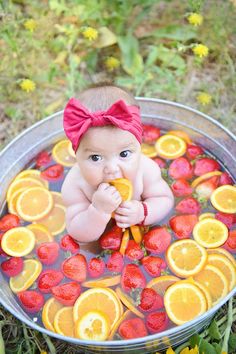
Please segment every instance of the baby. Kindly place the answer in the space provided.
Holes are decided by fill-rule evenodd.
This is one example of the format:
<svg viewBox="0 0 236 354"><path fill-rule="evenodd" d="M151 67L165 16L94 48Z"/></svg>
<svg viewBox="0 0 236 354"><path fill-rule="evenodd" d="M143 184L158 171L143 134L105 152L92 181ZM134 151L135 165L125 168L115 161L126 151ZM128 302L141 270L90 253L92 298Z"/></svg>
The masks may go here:
<svg viewBox="0 0 236 354"><path fill-rule="evenodd" d="M67 208L66 213L66 226L70 235L80 242L89 242L97 240L103 233L113 213L116 224L121 228L126 228L132 225L139 224L148 225L160 222L172 209L174 201L173 195L167 183L162 179L159 166L152 160L141 153L142 129L139 108L133 96L121 88L111 85L106 85L87 89L79 94L78 100L73 98L69 100L64 112L64 129L67 136L71 141L76 155L77 162L69 172L62 187L62 197ZM108 183L117 178L125 178L131 181L133 188L133 195L132 200L123 202L119 192Z"/></svg>

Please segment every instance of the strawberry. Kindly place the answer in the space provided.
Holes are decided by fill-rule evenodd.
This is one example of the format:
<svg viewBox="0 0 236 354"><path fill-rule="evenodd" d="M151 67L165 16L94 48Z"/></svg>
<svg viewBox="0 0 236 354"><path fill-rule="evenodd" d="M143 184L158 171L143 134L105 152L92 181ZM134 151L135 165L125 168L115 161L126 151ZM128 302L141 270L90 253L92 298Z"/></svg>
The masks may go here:
<svg viewBox="0 0 236 354"><path fill-rule="evenodd" d="M55 242L47 242L43 243L38 247L36 252L37 252L38 257L43 264L48 265L55 263L59 256L59 245Z"/></svg>
<svg viewBox="0 0 236 354"><path fill-rule="evenodd" d="M77 254L68 258L64 261L63 262L61 266L61 269L64 275L68 278L78 282L82 282L86 279L87 273L87 264L85 256L81 254Z"/></svg>
<svg viewBox="0 0 236 354"><path fill-rule="evenodd" d="M138 306L140 310L147 312L158 310L162 308L163 308L164 304L163 299L154 289L150 288L144 288L141 293L141 297L139 306Z"/></svg>
<svg viewBox="0 0 236 354"><path fill-rule="evenodd" d="M152 144L156 142L156 141L160 136L160 129L152 125L149 125L143 124L143 142L148 144Z"/></svg>
<svg viewBox="0 0 236 354"><path fill-rule="evenodd" d="M192 194L193 190L190 185L189 182L184 179L178 179L173 183L171 187L174 195L177 197L182 197L187 196Z"/></svg>
<svg viewBox="0 0 236 354"><path fill-rule="evenodd" d="M236 229L234 230L229 231L228 239L226 241L223 245L224 246L221 246L230 252L236 254Z"/></svg>
<svg viewBox="0 0 236 354"><path fill-rule="evenodd" d="M201 158L197 160L196 161L194 167L194 175L196 176L200 176L205 174L209 172L220 170L220 165L217 161L212 158Z"/></svg>
<svg viewBox="0 0 236 354"><path fill-rule="evenodd" d="M198 217L194 214L190 214L186 215L182 215L174 216L169 220L169 223L171 228L174 232L176 237L179 239L189 238L195 225L198 221Z"/></svg>
<svg viewBox="0 0 236 354"><path fill-rule="evenodd" d="M134 264L128 264L124 267L121 278L121 283L122 289L126 291L130 291L133 289L140 288L144 288L146 284L146 280L143 274L138 265Z"/></svg>
<svg viewBox="0 0 236 354"><path fill-rule="evenodd" d="M52 287L51 292L55 299L59 301L61 303L66 306L73 306L75 302L79 296L81 292L81 285L76 282L68 282L70 283L65 283L61 285L59 285Z"/></svg>
<svg viewBox="0 0 236 354"><path fill-rule="evenodd" d="M141 245L137 244L134 240L129 240L125 253L125 255L126 257L132 260L138 260L144 257L144 252L140 246Z"/></svg>
<svg viewBox="0 0 236 354"><path fill-rule="evenodd" d="M124 265L124 261L123 256L119 251L114 251L108 259L106 266L109 271L111 272L120 273L122 270Z"/></svg>
<svg viewBox="0 0 236 354"><path fill-rule="evenodd" d="M93 278L99 277L104 273L105 267L105 263L101 258L93 257L95 258L91 258L88 264L88 269L89 275Z"/></svg>
<svg viewBox="0 0 236 354"><path fill-rule="evenodd" d="M7 257L9 256L3 251L3 250L1 246L2 236L3 238L4 233L0 233L0 256Z"/></svg>
<svg viewBox="0 0 236 354"><path fill-rule="evenodd" d="M51 182L59 180L63 178L64 172L64 168L62 165L58 164L55 164L47 168L41 172L41 177L46 180Z"/></svg>
<svg viewBox="0 0 236 354"><path fill-rule="evenodd" d="M8 276L9 277L13 277L17 275L22 272L23 268L23 259L19 257L12 257L6 260L1 263L1 268L4 274Z"/></svg>
<svg viewBox="0 0 236 354"><path fill-rule="evenodd" d="M219 186L226 185L232 185L234 184L233 180L227 172L223 172L220 177L219 184Z"/></svg>
<svg viewBox="0 0 236 354"><path fill-rule="evenodd" d="M3 232L5 232L15 227L18 227L20 224L20 220L18 216L13 214L5 214L0 220L0 230Z"/></svg>
<svg viewBox="0 0 236 354"><path fill-rule="evenodd" d="M39 312L42 308L44 304L44 298L42 294L37 291L33 290L28 290L20 292L17 295L19 300L26 311L30 313L34 313Z"/></svg>
<svg viewBox="0 0 236 354"><path fill-rule="evenodd" d="M204 154L204 150L199 146L195 145L188 145L187 148L186 154L189 159L191 160L196 159L197 156Z"/></svg>
<svg viewBox="0 0 236 354"><path fill-rule="evenodd" d="M166 162L162 159L158 157L156 157L152 158L153 161L158 164L161 169L164 168L166 168Z"/></svg>
<svg viewBox="0 0 236 354"><path fill-rule="evenodd" d="M170 177L174 179L177 179L181 178L186 179L191 179L193 175L193 168L189 161L184 157L180 157L176 159L170 164L168 172Z"/></svg>
<svg viewBox="0 0 236 354"><path fill-rule="evenodd" d="M39 153L36 158L36 167L40 167L45 166L50 163L51 159L51 158L49 154L47 151L43 151Z"/></svg>
<svg viewBox="0 0 236 354"><path fill-rule="evenodd" d="M158 311L160 312L156 312L148 314L146 318L146 325L150 334L152 334L164 331L167 327L169 322L168 319L167 315L165 311Z"/></svg>
<svg viewBox="0 0 236 354"><path fill-rule="evenodd" d="M171 242L171 235L167 230L165 227L155 227L146 233L143 238L145 249L155 254L159 254L164 253L169 246Z"/></svg>
<svg viewBox="0 0 236 354"><path fill-rule="evenodd" d="M135 317L135 318L124 320L119 327L118 334L124 339L131 339L143 337L147 335L148 335L148 333L144 322L141 318Z"/></svg>
<svg viewBox="0 0 236 354"><path fill-rule="evenodd" d="M47 269L49 270L44 270L40 275L37 281L39 290L44 293L50 293L52 287L57 285L61 282L64 277L62 273L60 271L52 269Z"/></svg>
<svg viewBox="0 0 236 354"><path fill-rule="evenodd" d="M150 276L154 277L158 277L161 275L161 271L164 267L165 269L165 263L162 258L158 257L151 256L147 256L142 259L141 262L145 270Z"/></svg>
<svg viewBox="0 0 236 354"><path fill-rule="evenodd" d="M122 230L122 229L115 225L107 232L102 235L99 240L99 243L102 249L116 250L116 251L120 249L121 242L123 233Z"/></svg>
<svg viewBox="0 0 236 354"><path fill-rule="evenodd" d="M209 199L214 190L218 187L219 183L219 176L214 176L201 183L196 187L195 191L198 196L198 197L202 198Z"/></svg>
<svg viewBox="0 0 236 354"><path fill-rule="evenodd" d="M60 246L64 251L68 251L72 253L73 254L75 254L79 252L80 248L79 244L68 234L62 237L60 241Z"/></svg>
<svg viewBox="0 0 236 354"><path fill-rule="evenodd" d="M222 222L223 222L230 230L232 227L236 222L236 215L234 214L228 214L220 212L216 213L215 217L216 219L221 221Z"/></svg>
<svg viewBox="0 0 236 354"><path fill-rule="evenodd" d="M187 197L183 199L175 206L175 210L180 213L187 214L199 214L201 207L200 203L194 198L190 197Z"/></svg>

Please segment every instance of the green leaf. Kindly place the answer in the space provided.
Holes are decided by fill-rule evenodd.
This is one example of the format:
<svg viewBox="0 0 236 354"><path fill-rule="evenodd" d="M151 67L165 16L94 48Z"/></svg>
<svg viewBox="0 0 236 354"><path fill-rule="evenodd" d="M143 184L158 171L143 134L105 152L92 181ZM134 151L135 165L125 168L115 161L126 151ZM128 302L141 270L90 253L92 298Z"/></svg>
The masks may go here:
<svg viewBox="0 0 236 354"><path fill-rule="evenodd" d="M115 34L106 27L100 27L98 30L99 35L97 40L94 45L94 46L98 48L102 48L110 46L115 44L116 42L117 44L117 39Z"/></svg>
<svg viewBox="0 0 236 354"><path fill-rule="evenodd" d="M233 353L236 347L236 333L231 333L230 335L228 345L229 343L229 349L230 353Z"/></svg>
<svg viewBox="0 0 236 354"><path fill-rule="evenodd" d="M214 347L214 346L209 343L204 339L203 338L200 344L199 349L200 353L215 354L217 354L218 353Z"/></svg>
<svg viewBox="0 0 236 354"><path fill-rule="evenodd" d="M179 69L185 69L186 65L184 59L178 54L174 51L168 48L163 46L164 45L160 45L156 47L157 49L156 54L155 52L156 58L156 59L160 60L165 66L174 68Z"/></svg>
<svg viewBox="0 0 236 354"><path fill-rule="evenodd" d="M189 341L192 348L196 347L194 346L197 345L199 346L200 341L201 343L202 337L197 334L196 334L192 336Z"/></svg>
<svg viewBox="0 0 236 354"><path fill-rule="evenodd" d="M59 15L63 12L67 10L67 5L66 5L64 0L50 0L49 2L49 6L51 10L52 10L58 15Z"/></svg>
<svg viewBox="0 0 236 354"><path fill-rule="evenodd" d="M182 26L176 25L171 25L155 30L147 36L153 36L157 38L163 38L175 40L184 42L197 37L197 32L192 26L184 25L186 26L180 25Z"/></svg>
<svg viewBox="0 0 236 354"><path fill-rule="evenodd" d="M221 333L220 333L218 325L216 321L214 320L213 320L210 325L209 330L209 335L210 335L212 339L220 340L221 338Z"/></svg>
<svg viewBox="0 0 236 354"><path fill-rule="evenodd" d="M143 68L143 59L141 55L139 53L139 45L138 40L131 34L126 35L128 36L121 36L117 38L119 47L121 51L122 55L122 66L125 71L130 75L133 76L140 75L141 72L142 74Z"/></svg>
<svg viewBox="0 0 236 354"><path fill-rule="evenodd" d="M221 344L214 342L212 344L215 349L215 350L217 354L221 354L222 352L222 344Z"/></svg>

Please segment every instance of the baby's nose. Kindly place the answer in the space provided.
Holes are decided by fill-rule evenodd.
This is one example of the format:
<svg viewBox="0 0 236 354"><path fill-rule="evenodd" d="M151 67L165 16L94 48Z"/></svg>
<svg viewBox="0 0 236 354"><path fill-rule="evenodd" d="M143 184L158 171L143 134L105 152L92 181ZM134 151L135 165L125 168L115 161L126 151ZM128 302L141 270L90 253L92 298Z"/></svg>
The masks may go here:
<svg viewBox="0 0 236 354"><path fill-rule="evenodd" d="M112 175L117 173L118 171L119 173L119 167L115 161L110 161L108 162L107 162L104 168L104 173L108 175Z"/></svg>

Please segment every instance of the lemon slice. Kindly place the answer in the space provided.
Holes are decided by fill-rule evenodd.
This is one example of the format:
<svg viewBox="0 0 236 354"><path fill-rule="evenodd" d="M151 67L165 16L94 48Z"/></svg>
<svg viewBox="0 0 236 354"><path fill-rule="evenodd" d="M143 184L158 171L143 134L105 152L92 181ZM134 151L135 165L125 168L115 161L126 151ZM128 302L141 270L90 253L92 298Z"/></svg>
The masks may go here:
<svg viewBox="0 0 236 354"><path fill-rule="evenodd" d="M105 313L101 311L97 311L93 310L86 313L77 321L75 327L75 331L76 337L85 340L100 340L98 341L106 340L108 336L111 329L110 322L110 320L106 313Z"/></svg>
<svg viewBox="0 0 236 354"><path fill-rule="evenodd" d="M1 246L4 252L11 256L20 257L26 256L27 255L34 249L35 243L35 236L33 232L27 228L25 227L16 227L7 231L3 236L1 242Z"/></svg>
<svg viewBox="0 0 236 354"><path fill-rule="evenodd" d="M29 259L24 261L24 264L22 272L16 276L15 277L11 277L9 283L11 290L15 293L17 293L21 291L24 291L31 287L32 285L38 277L42 270L42 264L37 260L33 259Z"/></svg>
<svg viewBox="0 0 236 354"><path fill-rule="evenodd" d="M210 198L212 205L218 210L225 213L236 213L236 187L231 185L224 185L214 190Z"/></svg>
<svg viewBox="0 0 236 354"><path fill-rule="evenodd" d="M205 218L207 219L203 219L197 223L194 227L193 232L193 238L202 246L206 248L216 248L224 244L226 241L228 237L228 230L225 224L222 222L216 219L212 218Z"/></svg>
<svg viewBox="0 0 236 354"><path fill-rule="evenodd" d="M159 156L168 159L175 159L185 154L187 147L186 142L181 138L180 137L169 134L165 134L158 139L155 145L155 147Z"/></svg>

